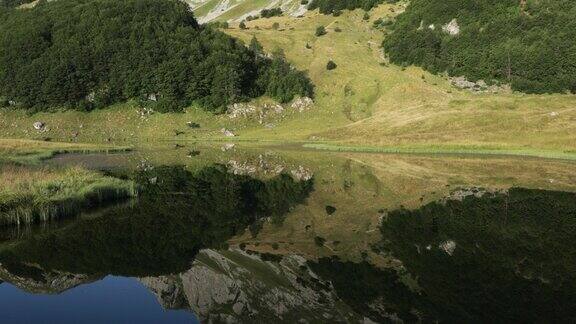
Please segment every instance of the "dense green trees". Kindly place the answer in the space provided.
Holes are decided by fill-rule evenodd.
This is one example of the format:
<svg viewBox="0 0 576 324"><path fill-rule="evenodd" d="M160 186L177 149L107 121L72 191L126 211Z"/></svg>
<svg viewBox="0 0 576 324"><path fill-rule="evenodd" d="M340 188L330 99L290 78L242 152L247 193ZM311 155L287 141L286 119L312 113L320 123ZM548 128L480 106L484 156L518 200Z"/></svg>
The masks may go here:
<svg viewBox="0 0 576 324"><path fill-rule="evenodd" d="M283 13L281 8L277 7L278 8L265 9L261 10L260 15L263 18L268 18L278 16L282 16Z"/></svg>
<svg viewBox="0 0 576 324"><path fill-rule="evenodd" d="M359 8L361 8L367 11L378 5L384 2L384 0L313 0L308 7L310 11L311 10L319 9L320 12L324 14L332 14L340 12L342 10L353 10Z"/></svg>
<svg viewBox="0 0 576 324"><path fill-rule="evenodd" d="M61 0L41 3L31 10L13 10L4 14L5 18L0 21L0 94L24 106L40 110L53 106L75 107L88 110L133 98L147 99L160 111L177 111L195 102L210 111L221 111L227 104L266 94L283 102L291 100L295 95L312 96L312 86L308 78L280 58L270 59L259 56L234 39L210 27L198 25L187 5L177 0L127 0L123 1L103 0Z"/></svg>
<svg viewBox="0 0 576 324"><path fill-rule="evenodd" d="M483 79L488 82L495 80L511 84L513 89L533 93L576 91L576 18L576 2L569 0L545 0L524 2L516 0L451 0L447 1L413 0L405 12L398 17L393 33L385 40L384 47L393 62L400 64L414 64L419 65L433 72L445 72L458 76L463 75L473 80ZM441 28L454 19L458 22L461 32L457 35L450 35Z"/></svg>

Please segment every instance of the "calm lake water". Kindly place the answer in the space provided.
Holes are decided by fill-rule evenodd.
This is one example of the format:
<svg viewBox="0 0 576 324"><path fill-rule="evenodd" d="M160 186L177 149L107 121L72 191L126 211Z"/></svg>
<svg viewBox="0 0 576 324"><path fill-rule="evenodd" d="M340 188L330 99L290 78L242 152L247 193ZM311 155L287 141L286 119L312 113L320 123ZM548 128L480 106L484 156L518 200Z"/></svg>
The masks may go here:
<svg viewBox="0 0 576 324"><path fill-rule="evenodd" d="M573 162L497 157L356 154L247 149L227 145L215 148L195 147L142 149L126 155L63 155L48 163L53 167L78 163L138 183L142 191L136 200L87 212L65 221L20 228L5 228L0 231L0 314L2 323L55 322L155 323L238 322L242 323L295 322L464 322L576 322L576 166Z"/></svg>

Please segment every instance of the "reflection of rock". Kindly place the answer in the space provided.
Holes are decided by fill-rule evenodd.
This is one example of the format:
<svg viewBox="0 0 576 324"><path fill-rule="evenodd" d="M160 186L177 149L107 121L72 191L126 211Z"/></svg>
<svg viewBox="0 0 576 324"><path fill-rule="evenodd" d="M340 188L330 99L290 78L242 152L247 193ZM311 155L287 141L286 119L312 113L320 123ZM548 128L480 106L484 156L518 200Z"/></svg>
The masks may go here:
<svg viewBox="0 0 576 324"><path fill-rule="evenodd" d="M224 152L231 150L235 148L235 144L233 143L227 143L225 144L221 147L221 150Z"/></svg>
<svg viewBox="0 0 576 324"><path fill-rule="evenodd" d="M439 244L439 248L449 255L452 256L456 248L456 242L455 242L452 240L447 240L449 241L445 241Z"/></svg>
<svg viewBox="0 0 576 324"><path fill-rule="evenodd" d="M194 312L202 321L211 322L245 322L251 320L265 321L278 320L296 322L303 318L311 322L333 321L342 322L356 317L352 312L338 303L338 299L330 284L319 279L307 266L305 259L297 256L279 257L279 261L264 261L261 257L248 254L240 250L221 251L203 250L193 263L191 269L178 275L153 278L142 278L141 282L155 293L161 304L168 308L185 308Z"/></svg>
<svg viewBox="0 0 576 324"><path fill-rule="evenodd" d="M312 171L302 166L299 166L294 169L291 169L285 165L267 160L263 155L259 155L257 162L251 162L244 161L242 162L234 160L230 160L227 164L231 173L238 175L256 175L275 176L284 173L291 174L296 180L305 181L312 179L313 175Z"/></svg>
<svg viewBox="0 0 576 324"><path fill-rule="evenodd" d="M497 193L506 193L506 190L489 190L485 188L472 187L470 188L460 188L453 191L447 196L440 201L444 202L450 200L456 200L461 201L468 197L473 197L480 198L486 195L493 195Z"/></svg>
<svg viewBox="0 0 576 324"><path fill-rule="evenodd" d="M231 131L227 129L224 128L220 131L222 132L224 136L229 137L235 137L236 135Z"/></svg>
<svg viewBox="0 0 576 324"><path fill-rule="evenodd" d="M22 275L18 275L18 271L9 270L2 264L0 264L0 280L8 282L22 290L33 293L52 294L57 294L65 291L80 285L98 280L98 278L94 278L87 275L55 271L47 272L36 266L31 266L19 265L22 269ZM38 275L32 276L29 275L30 272L38 273Z"/></svg>

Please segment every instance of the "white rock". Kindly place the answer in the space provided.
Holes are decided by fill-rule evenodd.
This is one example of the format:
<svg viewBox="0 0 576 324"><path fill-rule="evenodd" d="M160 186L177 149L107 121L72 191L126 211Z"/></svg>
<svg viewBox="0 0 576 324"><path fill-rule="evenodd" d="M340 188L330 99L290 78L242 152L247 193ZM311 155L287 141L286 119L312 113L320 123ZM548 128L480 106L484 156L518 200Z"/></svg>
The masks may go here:
<svg viewBox="0 0 576 324"><path fill-rule="evenodd" d="M460 27L455 17L453 20L452 20L447 24L442 26L442 30L446 33L450 35L455 36L459 34L460 32Z"/></svg>
<svg viewBox="0 0 576 324"><path fill-rule="evenodd" d="M440 243L438 247L446 253L451 256L452 256L456 248L456 242L453 241L453 240L450 240Z"/></svg>
<svg viewBox="0 0 576 324"><path fill-rule="evenodd" d="M40 121L38 121L33 124L34 129L38 130L39 131L44 130L45 128L45 123Z"/></svg>

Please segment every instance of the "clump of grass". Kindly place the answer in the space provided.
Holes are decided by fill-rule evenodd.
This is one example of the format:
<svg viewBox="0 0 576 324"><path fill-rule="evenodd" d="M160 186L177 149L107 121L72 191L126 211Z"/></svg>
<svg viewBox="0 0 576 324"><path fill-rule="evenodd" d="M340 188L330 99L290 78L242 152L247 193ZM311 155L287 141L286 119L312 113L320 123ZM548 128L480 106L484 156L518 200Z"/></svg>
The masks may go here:
<svg viewBox="0 0 576 324"><path fill-rule="evenodd" d="M28 167L9 165L0 166L0 225L27 224L43 222L76 215L86 208L94 207L135 196L137 192L135 183L102 175L96 172L86 170L79 167L60 169L51 169L44 167Z"/></svg>
<svg viewBox="0 0 576 324"><path fill-rule="evenodd" d="M72 143L50 142L29 140L17 139L0 139L0 162L6 162L22 164L34 164L52 157L57 154L66 153L111 152L121 152L131 150L127 147L118 147L105 145Z"/></svg>

